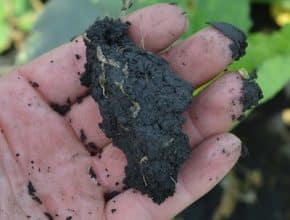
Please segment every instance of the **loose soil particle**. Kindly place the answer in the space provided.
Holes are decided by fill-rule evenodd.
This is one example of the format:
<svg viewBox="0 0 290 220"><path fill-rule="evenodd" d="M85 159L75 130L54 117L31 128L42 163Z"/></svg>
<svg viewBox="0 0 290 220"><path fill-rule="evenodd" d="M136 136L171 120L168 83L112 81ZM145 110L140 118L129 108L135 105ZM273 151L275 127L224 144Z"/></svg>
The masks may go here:
<svg viewBox="0 0 290 220"><path fill-rule="evenodd" d="M36 194L36 191L32 183L30 182L32 181L29 181L27 187L29 196L30 195L32 199L33 200L37 202L37 203L42 204L42 202Z"/></svg>
<svg viewBox="0 0 290 220"><path fill-rule="evenodd" d="M188 137L183 133L182 128L184 121L182 114L191 101L193 89L191 85L178 77L170 68L167 62L161 58L151 53L137 47L128 38L127 31L130 24L108 18L98 20L89 28L84 36L85 43L87 47L86 53L87 61L85 65L85 72L81 78L82 84L90 88L91 95L98 104L103 120L100 125L107 137L112 138L113 144L122 150L125 154L128 162L125 170L126 176L123 182L129 188L135 188L152 198L154 202L160 204L168 197L174 195L176 181L179 168L189 156L190 150Z"/></svg>
<svg viewBox="0 0 290 220"><path fill-rule="evenodd" d="M70 110L70 106L66 104L62 105L60 105L56 103L51 103L50 105L53 110L63 116Z"/></svg>
<svg viewBox="0 0 290 220"><path fill-rule="evenodd" d="M51 214L47 212L44 212L44 214L47 218L49 220L53 220L53 218Z"/></svg>
<svg viewBox="0 0 290 220"><path fill-rule="evenodd" d="M105 202L107 202L116 196L120 194L120 192L118 191L111 191L113 192L106 193L104 194L104 198Z"/></svg>

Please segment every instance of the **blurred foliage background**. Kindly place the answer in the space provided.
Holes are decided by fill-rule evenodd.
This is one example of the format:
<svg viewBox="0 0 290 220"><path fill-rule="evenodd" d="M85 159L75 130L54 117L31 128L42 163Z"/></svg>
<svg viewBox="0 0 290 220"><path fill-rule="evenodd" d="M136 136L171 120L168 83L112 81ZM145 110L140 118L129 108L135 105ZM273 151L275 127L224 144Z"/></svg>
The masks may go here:
<svg viewBox="0 0 290 220"><path fill-rule="evenodd" d="M259 219L270 220L283 220L290 219L290 165L290 110L289 106L290 94L290 0L178 0L177 4L184 9L190 22L189 30L183 37L184 39L205 26L207 21L223 21L231 23L237 26L247 33L249 45L247 51L247 55L237 62L233 63L228 70L257 71L258 81L264 92L264 98L260 106L248 117L232 130L241 137L248 149L249 155L242 159L232 173L226 177L222 183L206 196L186 210L175 219L187 220L191 219L202 220L208 219L219 220ZM68 41L74 36L80 34L98 17L108 16L119 17L123 0L0 0L0 75L5 73L17 65L24 63ZM162 2L170 2L165 0L135 0L133 5L126 13L131 12L145 6Z"/></svg>

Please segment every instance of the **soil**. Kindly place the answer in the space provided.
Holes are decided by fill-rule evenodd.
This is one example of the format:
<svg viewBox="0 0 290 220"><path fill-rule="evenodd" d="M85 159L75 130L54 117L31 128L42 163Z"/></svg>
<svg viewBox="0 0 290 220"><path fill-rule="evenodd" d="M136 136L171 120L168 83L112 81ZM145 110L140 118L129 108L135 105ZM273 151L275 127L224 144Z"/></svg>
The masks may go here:
<svg viewBox="0 0 290 220"><path fill-rule="evenodd" d="M125 153L128 162L125 170L126 176L123 182L129 188L134 188L151 197L154 202L160 204L168 197L174 195L176 181L179 168L188 157L191 152L188 137L181 131L184 120L182 114L191 101L193 89L191 85L178 77L170 68L167 62L161 58L136 46L128 38L127 31L130 24L108 18L97 20L86 32L84 38L87 48L86 52L87 60L84 73L81 78L82 84L90 88L91 95L98 104L103 120L100 126L108 137L112 139L114 145L121 149Z"/></svg>

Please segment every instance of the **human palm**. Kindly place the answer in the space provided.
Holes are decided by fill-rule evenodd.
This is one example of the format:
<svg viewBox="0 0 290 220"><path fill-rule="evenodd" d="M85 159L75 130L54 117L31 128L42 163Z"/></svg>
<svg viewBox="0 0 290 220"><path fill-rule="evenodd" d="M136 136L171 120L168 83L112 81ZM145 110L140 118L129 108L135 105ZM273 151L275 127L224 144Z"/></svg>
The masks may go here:
<svg viewBox="0 0 290 220"><path fill-rule="evenodd" d="M133 189L125 189L122 183L126 158L118 148L114 147L98 126L102 119L97 106L91 97L87 96L87 88L81 86L79 79L84 70L85 58L84 40L80 37L60 47L15 70L0 79L0 166L0 190L1 196L0 219L82 219L87 220L92 219L111 220L115 219L142 220L169 219L202 196L218 183L233 166L240 156L241 145L239 139L227 132L234 120L240 116L244 108L240 100L244 93L242 89L243 79L238 73L229 73L220 78L194 98L192 103L184 115L186 119L184 131L189 137L193 150L189 160L181 168L176 187L176 193L160 205L154 204L151 199ZM182 78L191 82L193 86L197 87L207 82L233 61L230 47L231 41L215 28L206 28L188 39L173 46L164 52L186 30L187 22L181 10L174 5L168 4L160 4L140 10L126 18L132 23L128 35L137 45L164 57ZM60 110L61 116L55 109Z"/></svg>

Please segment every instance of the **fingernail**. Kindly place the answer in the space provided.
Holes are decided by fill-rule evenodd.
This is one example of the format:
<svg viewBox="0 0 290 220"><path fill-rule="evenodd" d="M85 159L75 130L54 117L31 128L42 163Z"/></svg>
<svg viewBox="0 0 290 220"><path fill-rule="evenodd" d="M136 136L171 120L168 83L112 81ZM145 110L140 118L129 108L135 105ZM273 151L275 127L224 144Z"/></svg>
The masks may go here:
<svg viewBox="0 0 290 220"><path fill-rule="evenodd" d="M237 60L241 58L241 57L245 55L245 51L248 44L247 45L247 41L246 34L238 28L231 24L223 22L206 22L214 28L220 31L227 37L232 40L232 44L229 45L232 55L233 60Z"/></svg>

